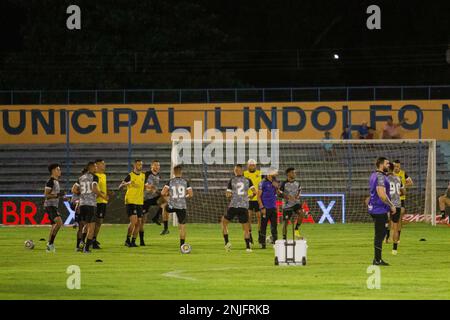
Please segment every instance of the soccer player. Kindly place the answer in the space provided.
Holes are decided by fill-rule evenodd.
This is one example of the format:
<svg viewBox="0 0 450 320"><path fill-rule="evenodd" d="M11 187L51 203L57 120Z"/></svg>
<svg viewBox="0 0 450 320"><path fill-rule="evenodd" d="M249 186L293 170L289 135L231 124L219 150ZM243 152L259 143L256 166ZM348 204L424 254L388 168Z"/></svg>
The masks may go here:
<svg viewBox="0 0 450 320"><path fill-rule="evenodd" d="M46 183L44 193L45 198L44 205L45 211L48 215L51 222L51 227L48 241L46 249L47 252L55 252L54 241L58 232L62 225L62 220L60 214L58 210L59 202L60 198L64 196L64 192L60 191L59 178L61 175L61 169L59 164L55 163L48 166L48 170L51 176Z"/></svg>
<svg viewBox="0 0 450 320"><path fill-rule="evenodd" d="M401 195L403 194L404 190L400 177L394 174L394 163L389 163L389 169L388 173L387 178L390 184L390 198L396 209L396 212L390 215L390 220L392 225L393 237L393 247L392 254L397 255L398 244L399 232L399 228L401 213Z"/></svg>
<svg viewBox="0 0 450 320"><path fill-rule="evenodd" d="M106 213L106 209L108 201L101 197L97 197L97 203L95 227L93 242L92 247L94 249L100 249L99 243L97 240L98 234L105 217ZM98 178L98 187L100 191L104 194L108 194L108 196L113 196L112 191L107 191L107 179L105 171L106 171L106 162L102 159L96 159L95 163L97 167L96 175Z"/></svg>
<svg viewBox="0 0 450 320"><path fill-rule="evenodd" d="M445 214L446 207L450 207L450 182L449 180L446 193L440 196L438 200L439 204L440 211L441 215L441 219L445 219L446 212Z"/></svg>
<svg viewBox="0 0 450 320"><path fill-rule="evenodd" d="M270 169L267 175L260 183L258 190L258 203L260 208L261 214L261 230L260 245L262 249L266 249L266 235L267 225L270 220L271 226L272 241L274 244L278 237L277 230L277 211L276 204L278 189L279 185L276 179L277 171L274 169Z"/></svg>
<svg viewBox="0 0 450 320"><path fill-rule="evenodd" d="M160 187L160 183L161 179L160 174L160 164L158 160L153 160L151 166L150 171L145 172L146 181L145 186L144 198L143 211L142 223L140 225L139 238L140 236L140 245L145 247L144 234L144 225L147 220L147 216L151 206L158 206L158 210L155 216L152 221L156 222L159 217L163 211L166 203L165 198L161 196ZM164 230L168 230L168 221L165 221L164 226L163 234Z"/></svg>
<svg viewBox="0 0 450 320"><path fill-rule="evenodd" d="M226 192L226 197L231 199L226 214L222 218L222 230L225 243L225 251L231 251L231 243L229 242L228 225L237 215L239 223L241 223L244 231L244 238L246 245L246 251L251 252L250 242L249 221L249 199L254 198L256 190L251 180L243 175L243 170L242 165L238 164L234 166L234 176L229 180Z"/></svg>
<svg viewBox="0 0 450 320"><path fill-rule="evenodd" d="M256 169L257 162L253 159L249 159L247 163L247 170L244 171L244 177L245 177L251 180L254 187L256 191L255 195L251 198L249 202L249 221L248 223L249 227L249 231L250 241L253 245L252 228L253 214L255 214L257 219L258 233L260 235L261 217L257 197L258 187L260 182L262 178L261 171ZM253 194L251 189L249 191L249 195ZM261 242L260 239L257 241Z"/></svg>
<svg viewBox="0 0 450 320"><path fill-rule="evenodd" d="M385 173L388 171L389 161L383 157L379 157L376 161L376 170L371 175L369 180L370 198L368 204L368 212L373 219L375 228L374 245L374 257L373 264L376 265L386 266L390 265L382 260L382 244L386 234L386 229L388 221L388 216L389 212L393 214L397 211L394 205L391 201L388 195L390 189L390 185Z"/></svg>
<svg viewBox="0 0 450 320"><path fill-rule="evenodd" d="M287 238L287 227L288 223L294 215L297 217L297 222L295 228L295 236L300 238L300 233L299 228L301 225L304 215L303 210L300 204L301 188L300 183L296 179L296 173L295 168L290 167L286 171L287 180L282 182L280 187L279 192L283 199L283 239L286 240Z"/></svg>
<svg viewBox="0 0 450 320"><path fill-rule="evenodd" d="M90 247L93 243L96 223L94 219L97 205L97 197L101 197L107 201L109 196L98 189L98 184L99 178L95 175L97 168L95 162L88 162L87 167L86 165L87 172L80 177L75 185L75 189L77 189L80 195L79 205L80 207L80 220L85 222L87 227L87 240L82 252L86 253L90 253Z"/></svg>
<svg viewBox="0 0 450 320"><path fill-rule="evenodd" d="M413 185L413 181L411 177L403 170L401 169L401 165L400 160L395 160L394 163L394 174L399 177L400 177L403 187L403 193L400 198L401 200L401 214L399 223L398 240L399 242L400 240L400 236L403 222L402 221L403 215L405 214L406 210L405 204L406 200L406 188L408 188L412 186Z"/></svg>
<svg viewBox="0 0 450 320"><path fill-rule="evenodd" d="M80 193L78 187L75 185L78 183L74 183L72 187L72 197L70 202L70 206L71 208L75 213L75 223L78 227L77 234L76 251L81 251L81 245L82 243L84 247L85 236L87 235L83 232L83 229L85 229L85 222L81 220L79 209ZM83 168L80 174L80 176L84 175L87 171L86 172L86 168Z"/></svg>
<svg viewBox="0 0 450 320"><path fill-rule="evenodd" d="M185 242L186 236L186 207L187 209L186 198L193 198L193 192L192 188L187 180L182 177L182 165L178 165L173 168L174 178L170 179L168 183L163 187L161 194L169 197L168 202L167 211L170 213L175 213L178 219L180 242L180 250Z"/></svg>
<svg viewBox="0 0 450 320"><path fill-rule="evenodd" d="M144 192L145 186L145 175L142 171L143 165L143 160L135 159L134 164L133 171L129 173L119 186L119 191L123 186L127 187L125 198L126 211L130 221L125 242L125 246L130 247L137 247L135 242L140 228L140 223L143 213Z"/></svg>

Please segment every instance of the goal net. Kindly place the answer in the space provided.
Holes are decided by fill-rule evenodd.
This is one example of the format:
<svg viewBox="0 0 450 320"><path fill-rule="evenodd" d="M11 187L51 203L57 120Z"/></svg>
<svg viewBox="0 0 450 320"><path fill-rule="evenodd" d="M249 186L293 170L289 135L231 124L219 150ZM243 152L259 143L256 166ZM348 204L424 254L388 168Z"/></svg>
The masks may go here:
<svg viewBox="0 0 450 320"><path fill-rule="evenodd" d="M436 140L430 140L280 140L275 144L266 143L264 152L261 152L259 143L254 141L241 143L226 140L218 142L186 140L172 142L172 167L179 164L183 165L183 174L190 182L194 190L194 198L188 200L188 222L217 223L226 211L228 203L225 193L227 183L233 174L233 166L237 163L245 164L250 157L258 161L258 167L278 167L279 171L278 181L286 180L285 171L289 166L295 168L302 188L302 203L309 212L308 219L317 223L371 222L364 200L369 196L368 182L370 174L374 171L376 157L383 156L392 161L399 160L402 168L412 179L414 184L406 190L406 213L411 214L424 214L427 222L435 224L436 206ZM274 162L272 158L274 154L279 158Z"/></svg>

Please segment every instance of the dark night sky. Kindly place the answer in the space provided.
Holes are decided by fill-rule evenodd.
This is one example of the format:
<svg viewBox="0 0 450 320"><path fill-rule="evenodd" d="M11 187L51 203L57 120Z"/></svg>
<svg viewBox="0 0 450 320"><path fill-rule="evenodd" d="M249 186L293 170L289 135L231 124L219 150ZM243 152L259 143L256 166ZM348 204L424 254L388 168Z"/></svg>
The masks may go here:
<svg viewBox="0 0 450 320"><path fill-rule="evenodd" d="M450 42L450 1L298 1L208 1L204 0L188 1L95 1L3 0L0 5L0 34L1 38L0 75L0 88L116 88L231 87L235 86L266 87L333 85L445 84L450 84L450 66L446 61L445 53ZM82 31L68 31L65 27L66 9L69 4L78 4L82 11ZM381 7L382 30L371 30L366 29L366 7L374 3ZM339 53L340 60L331 59L334 53Z"/></svg>

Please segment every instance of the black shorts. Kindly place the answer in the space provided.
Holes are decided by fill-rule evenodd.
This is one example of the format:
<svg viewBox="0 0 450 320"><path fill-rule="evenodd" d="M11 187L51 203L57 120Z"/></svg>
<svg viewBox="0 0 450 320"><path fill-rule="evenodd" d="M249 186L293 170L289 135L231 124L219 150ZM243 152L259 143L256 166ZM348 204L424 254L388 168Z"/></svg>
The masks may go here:
<svg viewBox="0 0 450 320"><path fill-rule="evenodd" d="M299 210L301 210L301 208L300 204L297 204L289 208L283 209L283 215L284 219L290 219L293 215L298 213Z"/></svg>
<svg viewBox="0 0 450 320"><path fill-rule="evenodd" d="M137 215L138 218L141 218L143 215L143 205L130 204L126 204L126 209L128 217L132 216L133 215Z"/></svg>
<svg viewBox="0 0 450 320"><path fill-rule="evenodd" d="M395 223L398 223L400 221L401 215L401 208L397 207L396 209L396 213L394 214L391 213L390 216L391 221Z"/></svg>
<svg viewBox="0 0 450 320"><path fill-rule="evenodd" d="M105 218L106 212L106 208L107 204L105 203L97 203L96 216L97 218L101 219Z"/></svg>
<svg viewBox="0 0 450 320"><path fill-rule="evenodd" d="M239 223L243 224L248 222L248 217L249 219L248 213L248 209L244 208L235 208L232 207L228 208L225 218L230 221L232 221L237 215Z"/></svg>
<svg viewBox="0 0 450 320"><path fill-rule="evenodd" d="M255 212L260 212L260 209L258 201L256 201L252 200L254 201L249 201L249 210L253 210Z"/></svg>
<svg viewBox="0 0 450 320"><path fill-rule="evenodd" d="M96 208L95 206L83 205L81 206L80 207L80 221L87 222L85 223L90 223L94 222L94 218L96 210Z"/></svg>
<svg viewBox="0 0 450 320"><path fill-rule="evenodd" d="M169 206L167 208L167 212L172 213L176 213L179 225L180 224L186 224L187 216L186 209L182 209L172 208Z"/></svg>
<svg viewBox="0 0 450 320"><path fill-rule="evenodd" d="M401 208L405 208L405 200L401 200Z"/></svg>
<svg viewBox="0 0 450 320"><path fill-rule="evenodd" d="M159 196L156 197L151 199L147 199L144 201L143 208L143 212L144 214L148 213L149 210L151 206L157 206L158 204L158 199L161 197Z"/></svg>
<svg viewBox="0 0 450 320"><path fill-rule="evenodd" d="M60 213L58 212L58 208L53 206L47 206L49 207L45 207L45 211L48 215L50 221L52 225L56 223L55 220L58 217L60 217Z"/></svg>

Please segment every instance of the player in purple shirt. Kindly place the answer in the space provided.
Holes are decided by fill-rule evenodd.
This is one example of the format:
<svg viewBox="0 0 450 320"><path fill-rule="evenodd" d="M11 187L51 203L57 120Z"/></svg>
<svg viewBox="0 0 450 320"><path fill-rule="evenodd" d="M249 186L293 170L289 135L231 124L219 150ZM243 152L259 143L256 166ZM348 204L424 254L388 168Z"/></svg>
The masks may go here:
<svg viewBox="0 0 450 320"><path fill-rule="evenodd" d="M270 169L268 175L260 182L258 190L258 196L257 198L261 213L261 226L259 238L259 242L262 249L266 249L266 235L267 225L270 220L271 226L271 231L273 244L277 239L277 211L276 204L278 189L279 185L276 179L277 171L274 169Z"/></svg>
<svg viewBox="0 0 450 320"><path fill-rule="evenodd" d="M386 173L389 167L389 161L383 157L379 157L376 162L376 171L371 174L369 182L370 196L368 203L368 213L372 216L375 225L374 248L374 252L375 256L373 262L374 265L390 265L382 260L382 243L385 236L388 223L388 213L396 213L396 209L389 197L390 184L387 178Z"/></svg>

